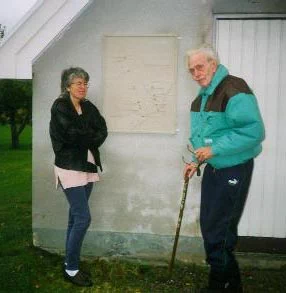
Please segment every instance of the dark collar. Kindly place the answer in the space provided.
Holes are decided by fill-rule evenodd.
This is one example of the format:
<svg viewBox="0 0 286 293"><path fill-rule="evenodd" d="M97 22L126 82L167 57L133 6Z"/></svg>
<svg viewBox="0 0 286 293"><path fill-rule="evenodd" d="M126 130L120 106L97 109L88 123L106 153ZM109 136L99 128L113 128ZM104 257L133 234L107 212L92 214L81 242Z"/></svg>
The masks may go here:
<svg viewBox="0 0 286 293"><path fill-rule="evenodd" d="M67 110L72 113L76 115L77 117L78 115L78 114L72 102L71 98L69 94L65 94L62 98L63 98L66 103L66 104L68 108ZM87 101L87 99L84 99L80 101L81 108L83 115L86 109L85 105Z"/></svg>

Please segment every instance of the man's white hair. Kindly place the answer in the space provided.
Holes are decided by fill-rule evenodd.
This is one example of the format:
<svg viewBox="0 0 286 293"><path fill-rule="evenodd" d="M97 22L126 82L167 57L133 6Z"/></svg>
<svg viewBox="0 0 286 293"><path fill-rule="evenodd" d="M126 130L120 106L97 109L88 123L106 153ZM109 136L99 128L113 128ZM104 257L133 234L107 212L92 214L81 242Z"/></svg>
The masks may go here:
<svg viewBox="0 0 286 293"><path fill-rule="evenodd" d="M196 49L188 50L186 54L188 58L189 58L197 54L201 54L205 55L208 61L214 60L218 66L219 63L220 65L220 61L217 53L211 46L207 45L203 45Z"/></svg>

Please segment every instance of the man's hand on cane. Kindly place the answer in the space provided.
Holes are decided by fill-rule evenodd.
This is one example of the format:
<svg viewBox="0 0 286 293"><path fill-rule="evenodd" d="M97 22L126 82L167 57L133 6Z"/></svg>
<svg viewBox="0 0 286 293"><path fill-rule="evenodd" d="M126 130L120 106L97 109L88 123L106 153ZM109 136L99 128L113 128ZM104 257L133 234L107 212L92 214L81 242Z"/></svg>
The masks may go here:
<svg viewBox="0 0 286 293"><path fill-rule="evenodd" d="M184 173L184 180L191 179L194 174L196 171L198 167L198 164L194 162L189 163L185 164Z"/></svg>
<svg viewBox="0 0 286 293"><path fill-rule="evenodd" d="M205 161L213 157L211 147L207 146L208 147L203 147L199 148L195 151L193 151L188 145L188 150L195 155L195 156L199 163L194 162L188 163L184 162L186 163L184 170L184 180L189 179L191 179L194 174L198 169L201 164Z"/></svg>
<svg viewBox="0 0 286 293"><path fill-rule="evenodd" d="M195 155L197 159L200 163L205 161L213 157L212 150L210 146L205 146L207 147L201 147L196 150L195 151Z"/></svg>

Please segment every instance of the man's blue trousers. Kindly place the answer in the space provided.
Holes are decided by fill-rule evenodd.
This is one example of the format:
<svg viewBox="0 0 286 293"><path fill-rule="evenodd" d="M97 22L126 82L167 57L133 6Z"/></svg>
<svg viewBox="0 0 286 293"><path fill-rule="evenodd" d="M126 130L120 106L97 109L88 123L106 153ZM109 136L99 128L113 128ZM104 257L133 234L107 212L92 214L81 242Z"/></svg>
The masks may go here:
<svg viewBox="0 0 286 293"><path fill-rule="evenodd" d="M211 267L211 276L215 276L219 281L226 282L232 279L236 279L236 282L240 282L240 275L238 265L233 252L237 243L238 237L238 224L242 214L247 197L253 169L253 158L245 163L230 167L219 169L214 169L211 165L207 164L204 171L202 182L201 200L200 221L207 261Z"/></svg>

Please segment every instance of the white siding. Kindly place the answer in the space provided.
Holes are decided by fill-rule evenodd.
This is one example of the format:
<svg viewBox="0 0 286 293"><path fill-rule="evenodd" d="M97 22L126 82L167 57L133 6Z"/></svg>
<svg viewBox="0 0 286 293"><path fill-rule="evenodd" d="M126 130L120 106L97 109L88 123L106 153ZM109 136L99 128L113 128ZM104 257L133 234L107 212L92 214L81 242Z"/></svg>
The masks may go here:
<svg viewBox="0 0 286 293"><path fill-rule="evenodd" d="M218 19L216 27L216 45L222 64L226 65L232 74L244 78L257 96L266 129L266 139L263 144L263 152L255 161L255 169L246 207L239 226L239 234L246 236L256 236L286 238L286 196L285 192L286 184L286 137L284 127L286 120L285 110L286 106L286 88L285 84L286 68L286 19L280 19Z"/></svg>
<svg viewBox="0 0 286 293"><path fill-rule="evenodd" d="M43 0L37 2L35 5L24 17L17 25L13 31L4 40L0 47L0 78L32 79L32 64L34 59L35 59L57 40L62 35L64 31L69 29L70 22L76 19L80 15L83 10L87 9L92 0L83 0L79 1L75 0Z"/></svg>

